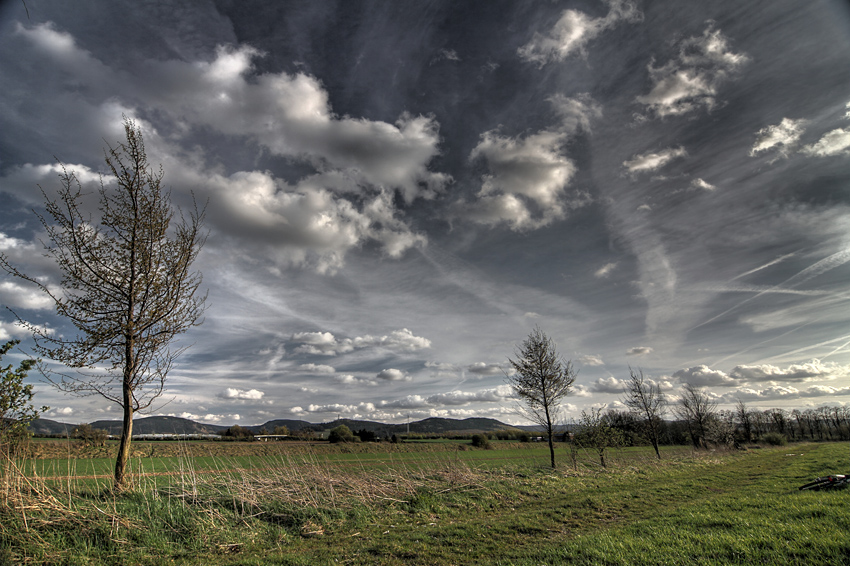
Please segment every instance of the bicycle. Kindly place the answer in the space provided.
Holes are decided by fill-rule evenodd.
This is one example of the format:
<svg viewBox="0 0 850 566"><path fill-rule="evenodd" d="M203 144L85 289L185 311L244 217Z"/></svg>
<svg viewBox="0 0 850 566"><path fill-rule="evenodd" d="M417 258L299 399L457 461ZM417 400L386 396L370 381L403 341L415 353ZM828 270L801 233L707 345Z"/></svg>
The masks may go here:
<svg viewBox="0 0 850 566"><path fill-rule="evenodd" d="M842 489L850 486L850 476L837 474L824 477L819 477L815 480L799 487L799 490L812 490L816 491L821 490L838 489Z"/></svg>

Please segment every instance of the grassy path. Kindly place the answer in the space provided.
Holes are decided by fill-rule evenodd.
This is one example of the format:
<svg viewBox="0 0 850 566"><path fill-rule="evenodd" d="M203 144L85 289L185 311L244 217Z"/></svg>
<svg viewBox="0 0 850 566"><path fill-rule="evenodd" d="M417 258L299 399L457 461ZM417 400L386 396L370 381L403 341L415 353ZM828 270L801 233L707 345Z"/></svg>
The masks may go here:
<svg viewBox="0 0 850 566"><path fill-rule="evenodd" d="M425 501L362 533L341 532L299 546L261 564L491 564L514 565L570 564L594 565L787 564L837 566L850 563L850 492L827 493L799 492L797 486L817 475L836 471L836 445L808 445L787 450L764 450L760 452L658 467L647 471L631 470L574 477L539 476L511 485L496 486L485 498L467 498L461 503Z"/></svg>

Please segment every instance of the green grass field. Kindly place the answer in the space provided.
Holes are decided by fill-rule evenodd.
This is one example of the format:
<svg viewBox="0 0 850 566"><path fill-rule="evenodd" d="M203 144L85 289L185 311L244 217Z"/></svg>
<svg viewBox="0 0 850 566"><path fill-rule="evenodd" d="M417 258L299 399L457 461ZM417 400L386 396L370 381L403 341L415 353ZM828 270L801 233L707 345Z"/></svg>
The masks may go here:
<svg viewBox="0 0 850 566"><path fill-rule="evenodd" d="M763 564L850 565L850 492L800 492L796 487L819 476L850 471L850 452L846 444L806 444L737 452L697 452L684 448L666 448L662 462L655 461L650 449L625 449L613 453L609 469L600 469L590 453L580 453L574 467L565 449L559 448L559 469L548 469L546 447L495 443L495 450L423 447L394 450L390 447L263 447L235 450L239 455L201 455L203 445L176 447L183 454L134 458L133 490L116 496L107 489L111 459L52 459L23 461L18 471L5 469L0 522L0 564L306 564L496 564L509 565L582 564L607 565Z"/></svg>

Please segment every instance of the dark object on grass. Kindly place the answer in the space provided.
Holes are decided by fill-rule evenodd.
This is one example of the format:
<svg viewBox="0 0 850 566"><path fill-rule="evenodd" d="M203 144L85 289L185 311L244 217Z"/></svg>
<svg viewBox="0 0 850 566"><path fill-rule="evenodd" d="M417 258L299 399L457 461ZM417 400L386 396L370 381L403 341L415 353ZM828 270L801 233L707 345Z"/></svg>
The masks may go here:
<svg viewBox="0 0 850 566"><path fill-rule="evenodd" d="M815 480L800 487L799 490L819 490L842 489L847 488L850 484L850 478L846 475L831 475L822 478L820 477Z"/></svg>

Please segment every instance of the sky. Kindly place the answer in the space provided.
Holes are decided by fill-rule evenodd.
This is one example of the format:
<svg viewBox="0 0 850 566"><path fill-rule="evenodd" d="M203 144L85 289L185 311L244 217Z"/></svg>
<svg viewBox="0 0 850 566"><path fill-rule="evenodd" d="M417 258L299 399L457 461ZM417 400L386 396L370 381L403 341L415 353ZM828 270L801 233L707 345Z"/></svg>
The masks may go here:
<svg viewBox="0 0 850 566"><path fill-rule="evenodd" d="M141 126L150 162L162 165L173 204L187 210L193 194L207 206L208 239L196 263L208 295L204 322L179 339L186 347L152 413L220 424L259 424L275 418L326 422L340 417L395 422L432 417L489 417L521 425L505 372L521 341L538 326L579 373L561 418L571 420L590 407L622 408L623 380L639 369L673 400L684 383L704 388L722 409L743 401L753 408L801 408L850 404L850 6L841 1L693 2L606 0L566 1L218 2L8 0L0 6L0 251L23 270L54 286L61 275L42 255L43 230L35 214L59 186L60 162L92 192L99 186L104 148L123 139L123 116ZM65 396L34 375L35 404L51 406L46 417L72 423L119 417L120 409L99 398ZM2 274L0 304L59 335L73 332L34 287ZM17 360L33 346L9 309L0 311L0 340L21 339Z"/></svg>

